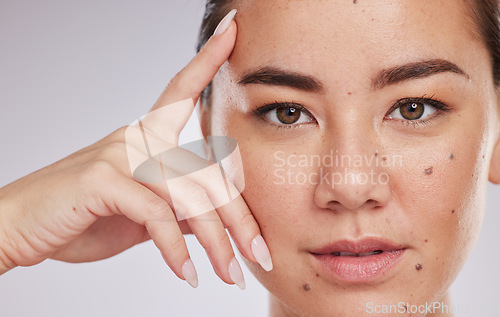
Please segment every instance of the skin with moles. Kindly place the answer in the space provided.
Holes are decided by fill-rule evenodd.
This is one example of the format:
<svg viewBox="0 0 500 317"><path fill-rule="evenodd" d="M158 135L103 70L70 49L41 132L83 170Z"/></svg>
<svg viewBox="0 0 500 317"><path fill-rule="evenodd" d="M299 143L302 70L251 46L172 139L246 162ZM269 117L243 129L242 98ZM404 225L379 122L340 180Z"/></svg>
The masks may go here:
<svg viewBox="0 0 500 317"><path fill-rule="evenodd" d="M466 14L467 7L454 1L345 1L275 1L254 0L234 3L237 10L238 37L234 51L213 82L211 117L204 116L202 120L211 120L212 135L228 135L237 139L243 161L245 184L243 195L259 224L271 252L275 269L267 273L254 263L247 263L254 274L272 294L272 316L366 316L366 302L385 305L407 302L413 305L447 301L447 291L468 257L480 230L489 165L498 136L498 100L492 80L488 51L473 31L472 21ZM384 238L406 248L403 257L378 279L364 283L349 283L336 279L320 268L310 252L339 240L355 241L367 237ZM280 151L284 155L328 155L332 149L341 155L402 157L402 164L348 166L349 171L356 174L388 174L389 183L348 182L339 184L314 183L277 185L275 152ZM429 60L449 61L464 72L443 71L384 85L374 85L374 78L386 69ZM293 88L283 84L240 83L244 76L265 66L314 78L323 88L314 90ZM402 98L423 98L435 99L448 107L416 122L391 117L394 105ZM308 120L287 127L272 121L272 115L260 116L253 110L273 102L286 102L302 105L309 113ZM293 173L318 173L319 166L293 167ZM345 167L331 166L322 168L330 172L342 172Z"/></svg>

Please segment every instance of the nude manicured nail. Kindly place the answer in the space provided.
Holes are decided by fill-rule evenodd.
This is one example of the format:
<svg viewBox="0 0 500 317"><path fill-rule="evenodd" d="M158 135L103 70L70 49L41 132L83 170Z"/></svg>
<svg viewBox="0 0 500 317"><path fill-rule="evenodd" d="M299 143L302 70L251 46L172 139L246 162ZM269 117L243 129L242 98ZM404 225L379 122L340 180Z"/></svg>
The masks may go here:
<svg viewBox="0 0 500 317"><path fill-rule="evenodd" d="M245 290L245 283L243 273L239 264L236 258L235 257L230 261L229 268L229 273L232 280L241 290Z"/></svg>
<svg viewBox="0 0 500 317"><path fill-rule="evenodd" d="M196 270L193 263L190 258L186 260L182 267L182 273L186 281L195 289L198 285L198 279Z"/></svg>
<svg viewBox="0 0 500 317"><path fill-rule="evenodd" d="M231 22L234 18L237 11L236 9L233 9L221 20L216 29L213 35L216 36L223 34L228 28L230 26Z"/></svg>
<svg viewBox="0 0 500 317"><path fill-rule="evenodd" d="M269 250L262 236L259 234L253 239L251 243L251 247L253 254L257 261L262 267L263 269L267 271L271 271L273 267L273 266Z"/></svg>

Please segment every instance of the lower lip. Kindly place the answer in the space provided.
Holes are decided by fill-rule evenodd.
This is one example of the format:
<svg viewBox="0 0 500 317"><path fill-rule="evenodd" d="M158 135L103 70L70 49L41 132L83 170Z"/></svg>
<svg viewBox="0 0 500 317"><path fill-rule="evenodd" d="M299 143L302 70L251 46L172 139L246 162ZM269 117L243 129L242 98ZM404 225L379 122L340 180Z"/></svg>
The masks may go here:
<svg viewBox="0 0 500 317"><path fill-rule="evenodd" d="M331 254L313 254L314 257L325 270L336 279L344 282L353 283L363 283L376 281L380 277L389 271L402 257L404 253L404 249L399 250L385 251L380 254L360 257L344 256L335 256Z"/></svg>

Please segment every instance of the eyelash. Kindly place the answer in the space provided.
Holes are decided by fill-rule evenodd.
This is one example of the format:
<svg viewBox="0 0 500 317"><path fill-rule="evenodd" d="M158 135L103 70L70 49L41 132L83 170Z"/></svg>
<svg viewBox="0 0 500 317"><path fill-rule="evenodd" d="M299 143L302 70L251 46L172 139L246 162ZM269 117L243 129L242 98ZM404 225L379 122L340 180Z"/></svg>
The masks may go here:
<svg viewBox="0 0 500 317"><path fill-rule="evenodd" d="M275 123L269 121L265 119L265 115L269 113L270 111L282 108L293 108L305 114L310 117L316 122L316 120L312 114L303 106L299 104L292 102L286 101L282 102L274 101L276 102L266 104L262 106L252 110L255 116L269 123L274 126L278 129L285 128L285 129L296 128L300 127L301 124L288 124L290 125L283 124L279 125Z"/></svg>
<svg viewBox="0 0 500 317"><path fill-rule="evenodd" d="M394 111L404 105L411 103L420 103L429 105L437 109L436 113L429 119L413 120L389 119L391 120L398 121L409 126L415 127L424 126L430 123L435 118L444 115L442 114L449 111L453 109L447 105L443 102L437 99L435 99L433 95L428 98L424 96L415 98L405 98L397 100L395 103L386 114L385 117L386 117Z"/></svg>
<svg viewBox="0 0 500 317"><path fill-rule="evenodd" d="M443 102L436 99L432 96L428 98L424 96L415 98L405 98L397 100L384 117L386 117L394 111L404 105L411 103L420 103L429 105L438 110L430 119L416 120L411 120L391 119L389 120L398 121L409 126L416 127L427 125L430 121L439 116L443 115L443 112L447 112L453 110ZM281 102L275 101L275 102L267 104L252 110L253 114L269 123L268 119L265 119L265 115L269 113L270 111L282 108L294 108L311 117L315 121L316 121L313 115L302 105L287 101ZM302 124L282 124L280 125L270 122L274 126L279 129L284 128L288 129L291 128L297 128Z"/></svg>

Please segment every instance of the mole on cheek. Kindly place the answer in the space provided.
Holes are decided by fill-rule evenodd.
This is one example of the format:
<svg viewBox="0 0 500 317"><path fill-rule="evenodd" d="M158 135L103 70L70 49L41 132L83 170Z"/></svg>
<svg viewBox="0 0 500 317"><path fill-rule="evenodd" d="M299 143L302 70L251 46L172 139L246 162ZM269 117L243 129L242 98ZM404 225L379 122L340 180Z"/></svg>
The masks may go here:
<svg viewBox="0 0 500 317"><path fill-rule="evenodd" d="M303 289L306 291L309 291L311 289L309 283L308 285L307 283L303 285Z"/></svg>
<svg viewBox="0 0 500 317"><path fill-rule="evenodd" d="M433 172L433 168L432 166L426 169L425 170L425 174L427 175L431 175Z"/></svg>
<svg viewBox="0 0 500 317"><path fill-rule="evenodd" d="M451 212L453 215L455 212L454 208Z"/></svg>
<svg viewBox="0 0 500 317"><path fill-rule="evenodd" d="M422 270L422 265L420 264L416 264L415 269L416 267L417 272L418 271Z"/></svg>
<svg viewBox="0 0 500 317"><path fill-rule="evenodd" d="M452 160L454 159L454 156L452 152L449 156L449 159Z"/></svg>

